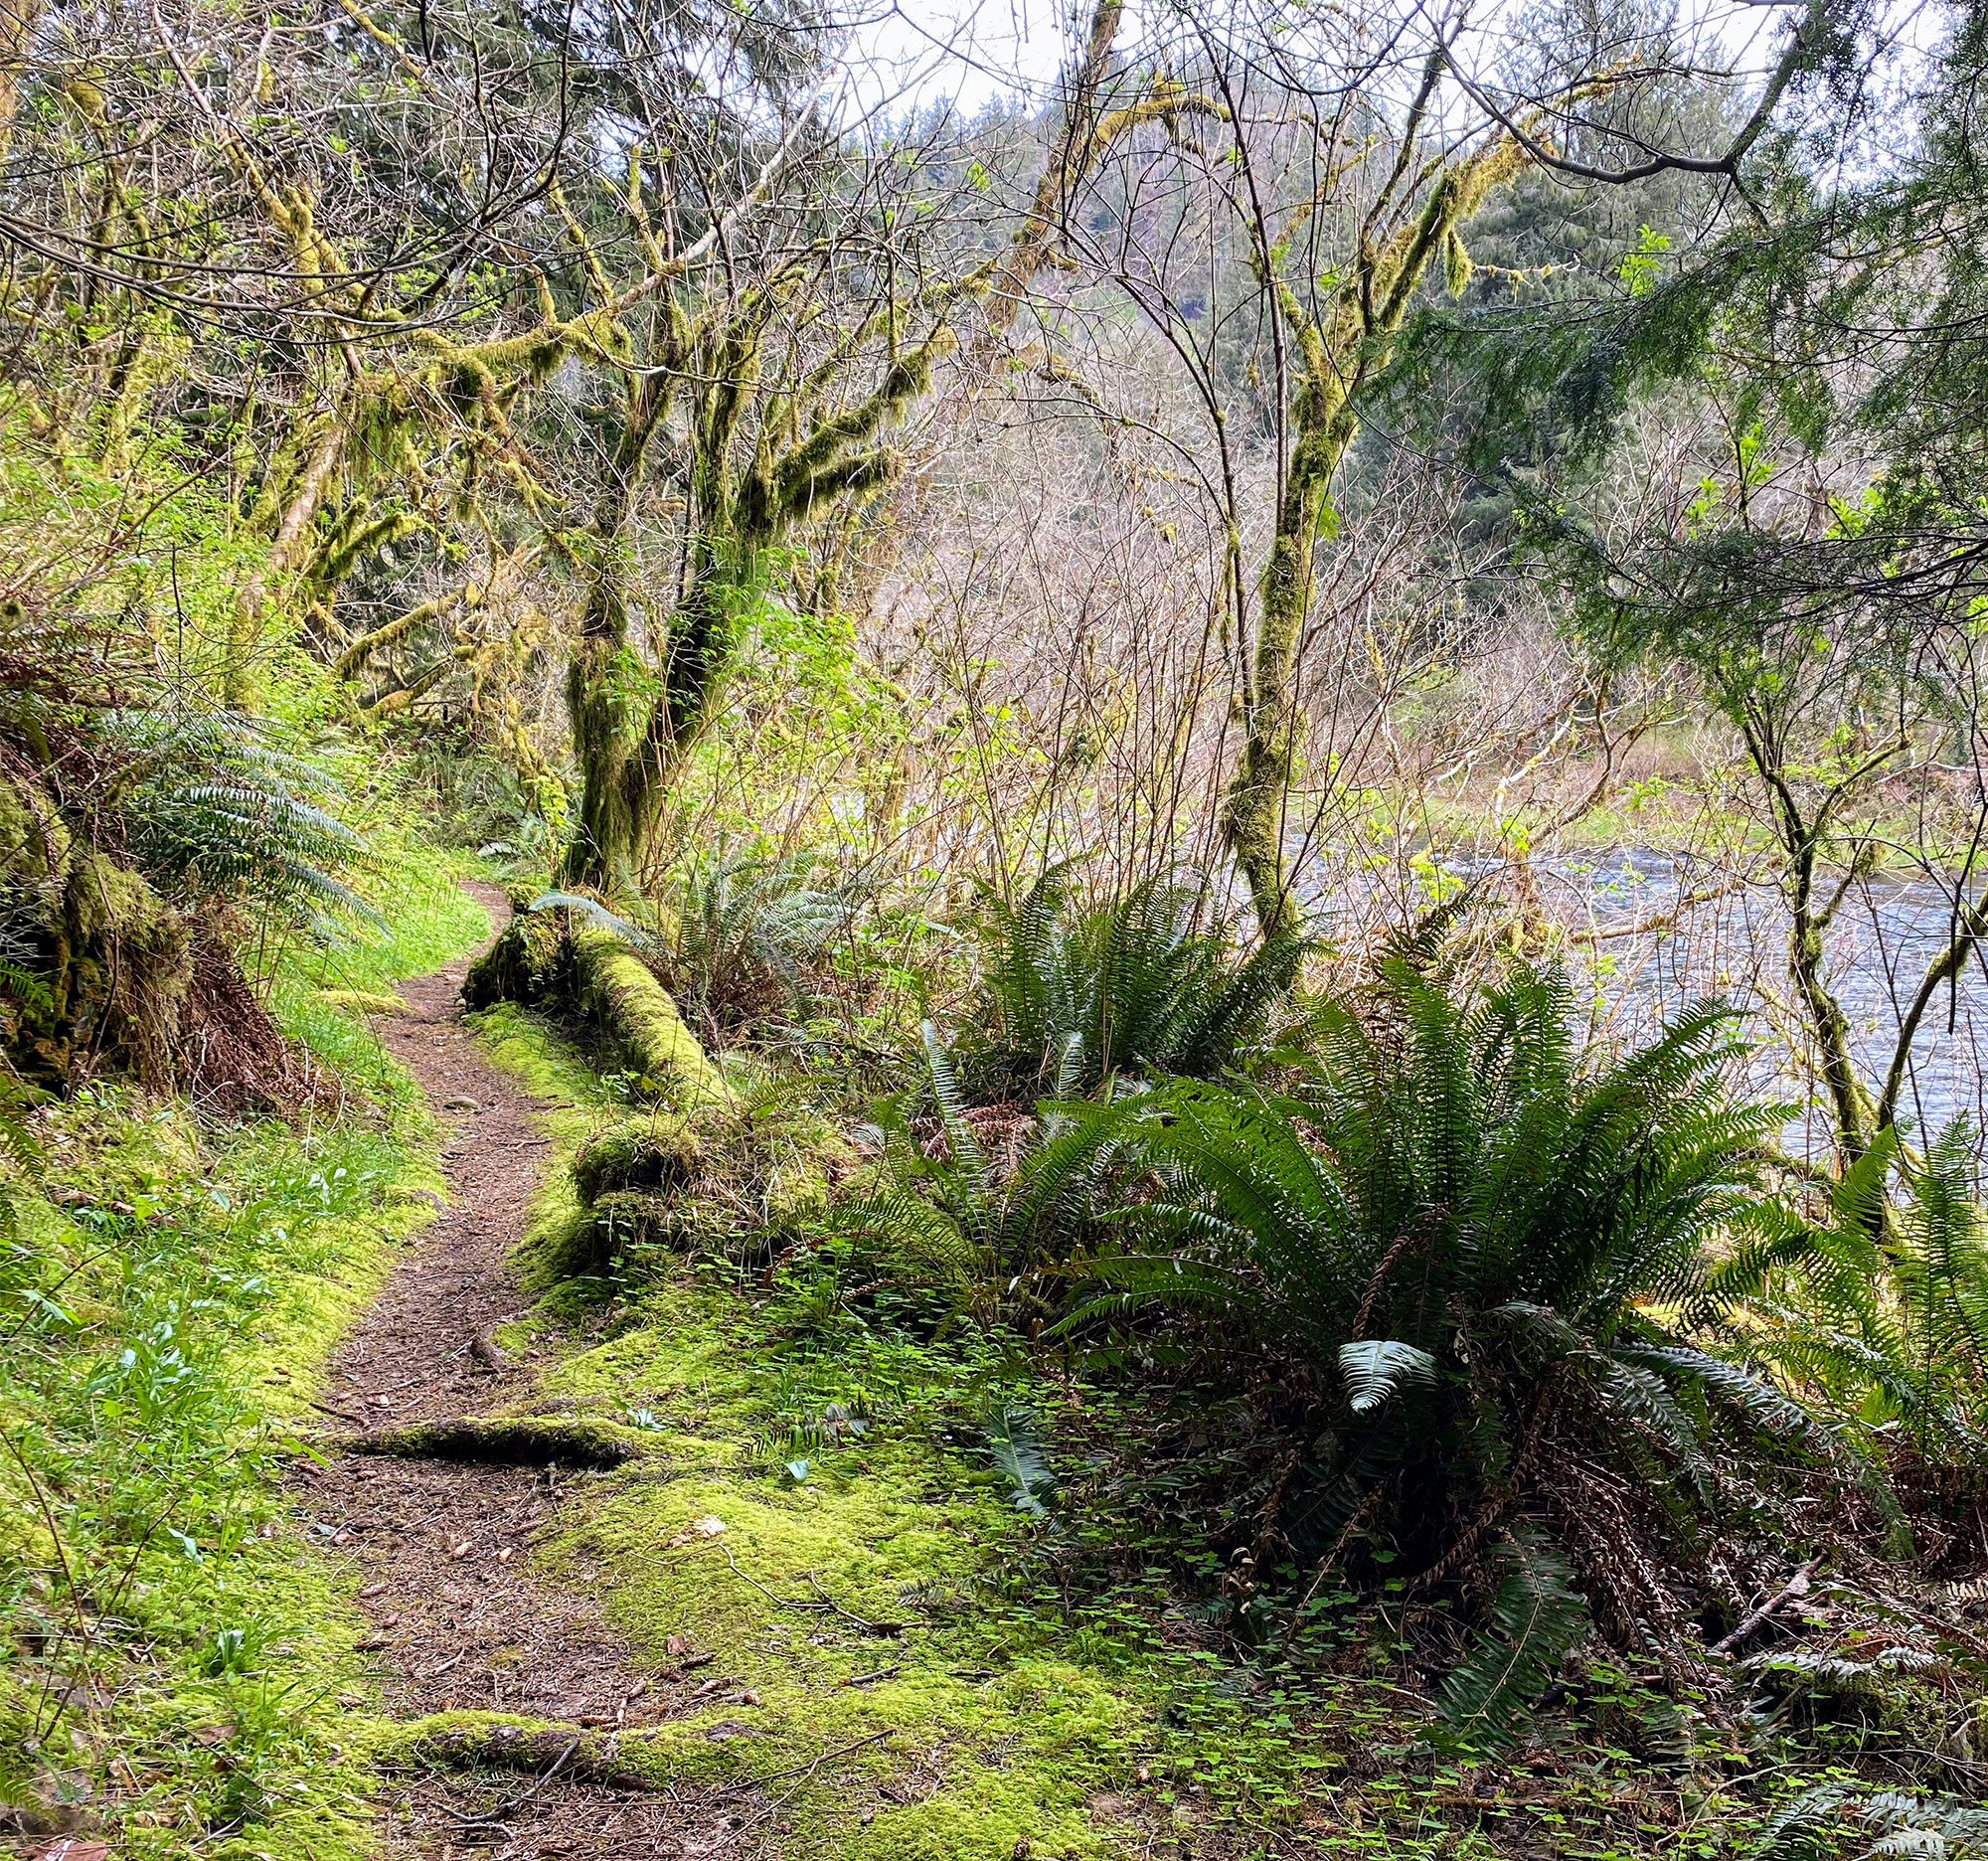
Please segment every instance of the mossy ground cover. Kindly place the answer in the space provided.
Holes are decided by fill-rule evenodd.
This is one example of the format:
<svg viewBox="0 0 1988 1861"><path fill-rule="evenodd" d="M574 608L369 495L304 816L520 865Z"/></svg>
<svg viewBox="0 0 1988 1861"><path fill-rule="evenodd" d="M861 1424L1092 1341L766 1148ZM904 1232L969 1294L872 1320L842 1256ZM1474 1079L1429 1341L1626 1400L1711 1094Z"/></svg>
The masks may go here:
<svg viewBox="0 0 1988 1861"><path fill-rule="evenodd" d="M265 949L270 1000L286 1026L339 1072L344 1100L305 1109L297 1120L215 1127L184 1105L114 1089L88 1091L33 1119L35 1154L10 1160L0 1177L0 1581L16 1631L0 1656L0 1796L30 1827L102 1826L125 1856L336 1857L371 1852L365 1774L346 1713L363 1698L364 1676L335 1562L299 1548L282 1487L299 1429L317 1422L311 1386L334 1342L375 1289L389 1255L432 1214L434 1133L409 1083L335 989L382 990L470 946L486 931L485 914L458 891L456 864L391 828L377 835L369 892L384 922L338 948Z"/></svg>
<svg viewBox="0 0 1988 1861"><path fill-rule="evenodd" d="M766 1819L790 1855L964 1857L1319 1853L1721 1856L1745 1852L1777 1803L1818 1772L1793 1753L1743 1745L1628 1669L1591 1666L1524 1751L1505 1764L1450 1762L1430 1742L1429 1675L1416 1671L1401 1611L1329 1587L1303 1609L1296 1634L1237 1635L1221 1559L1165 1517L1179 1469L1139 1458L1182 1430L1220 1438L1221 1408L1205 1393L1087 1368L1018 1339L937 1325L931 1305L845 1294L869 1269L830 1245L771 1264L647 1253L634 1269L559 1280L509 1341L550 1351L543 1398L636 1431L645 1450L633 1465L596 1481L566 1531L539 1551L550 1581L586 1585L659 1670L701 1653L717 1686L691 1714L618 1741L617 1762L666 1783L764 1783ZM589 1134L628 1114L618 1097L545 1021L500 1008L482 1022L493 1054L549 1097L556 1153L525 1248L542 1269L572 1255L561 1237L580 1215L567 1167ZM996 1460L996 1418L1017 1417L1048 1445L1059 1483L1038 1512Z"/></svg>
<svg viewBox="0 0 1988 1861"><path fill-rule="evenodd" d="M1719 1856L1743 1852L1775 1802L1816 1774L1797 1752L1709 1732L1631 1673L1596 1668L1512 1765L1456 1766L1436 1756L1402 1614L1330 1590L1314 1599L1293 1644L1235 1636L1225 1575L1164 1444L1184 1433L1223 1447L1222 1406L1203 1392L937 1320L931 1300L876 1287L874 1266L830 1247L703 1260L662 1248L578 1271L569 1239L584 1218L566 1166L590 1134L631 1116L625 1084L531 1013L501 1007L479 1021L488 1050L542 1095L556 1159L539 1188L520 1271L542 1298L501 1340L547 1354L542 1401L607 1422L645 1449L631 1467L580 1483L586 1499L540 1554L550 1581L589 1585L658 1669L708 1653L709 1703L622 1743L624 1765L661 1782L757 1783L748 1813L792 1855L976 1857L1321 1852ZM127 1855L341 1856L370 1853L377 1773L437 1731L378 1717L337 1546L298 1544L282 1485L324 1357L431 1204L433 1131L360 1017L367 1000L468 946L484 929L447 863L404 842L378 888L389 933L276 964L271 999L348 1081L338 1115L215 1131L173 1106L106 1091L40 1115L38 1180L6 1179L5 1529L0 1556L20 1633L0 1671L9 1799L106 1823ZM1041 1438L1058 1479L1038 1513L996 1461L996 1422Z"/></svg>

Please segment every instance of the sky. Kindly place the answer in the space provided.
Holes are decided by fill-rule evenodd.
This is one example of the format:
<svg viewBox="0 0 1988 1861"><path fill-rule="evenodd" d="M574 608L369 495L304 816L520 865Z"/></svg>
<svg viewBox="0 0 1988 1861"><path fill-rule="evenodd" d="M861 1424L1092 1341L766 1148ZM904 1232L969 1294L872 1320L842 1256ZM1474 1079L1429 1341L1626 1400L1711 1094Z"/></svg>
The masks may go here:
<svg viewBox="0 0 1988 1861"><path fill-rule="evenodd" d="M853 38L845 80L862 109L891 112L949 96L970 112L995 97L1018 95L1038 103L1047 99L1072 50L1074 10L1088 18L1087 0L857 0ZM1763 73L1790 12L1789 0L1682 0L1680 11L1703 56L1749 76ZM1912 39L1943 9L1927 0L1895 0L1893 11ZM1123 47L1138 43L1141 6L1127 3L1117 42ZM1522 0L1499 0L1486 19L1519 12ZM1494 33L1480 39L1480 56L1497 48ZM1190 0L1201 5L1221 5L1223 0Z"/></svg>
<svg viewBox="0 0 1988 1861"><path fill-rule="evenodd" d="M970 111L995 98L1014 94L1039 102L1046 98L1070 54L1073 37L1069 0L858 0L850 81L867 105L893 98L923 105L948 95ZM1137 9L1128 5L1118 42L1129 45L1137 38Z"/></svg>

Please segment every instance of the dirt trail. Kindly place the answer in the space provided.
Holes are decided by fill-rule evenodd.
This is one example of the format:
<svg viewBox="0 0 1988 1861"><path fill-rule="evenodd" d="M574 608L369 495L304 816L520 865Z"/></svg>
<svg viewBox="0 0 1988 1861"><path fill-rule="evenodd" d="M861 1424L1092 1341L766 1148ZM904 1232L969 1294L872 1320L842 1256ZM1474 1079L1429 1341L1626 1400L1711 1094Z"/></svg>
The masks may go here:
<svg viewBox="0 0 1988 1861"><path fill-rule="evenodd" d="M532 1539L554 1525L586 1474L373 1455L342 1457L309 1483L300 1503L310 1531L353 1559L388 1710L409 1718L450 1709L491 1709L580 1725L637 1724L671 1711L670 1688L634 1666L629 1644L604 1622L591 1597L548 1585L529 1570ZM385 1046L414 1074L453 1132L442 1153L450 1203L393 1271L377 1302L333 1360L323 1405L374 1427L530 1408L532 1365L510 1365L488 1347L489 1330L525 1306L507 1265L551 1147L534 1120L535 1099L484 1061L457 1014L467 958L401 988L409 1012L373 1022ZM702 1805L553 1779L517 1806L532 1777L434 1774L404 1780L382 1807L388 1852L399 1857L668 1857L740 1852L741 1804ZM501 924L509 910L496 887L468 888ZM477 1825L498 1807L496 1825Z"/></svg>

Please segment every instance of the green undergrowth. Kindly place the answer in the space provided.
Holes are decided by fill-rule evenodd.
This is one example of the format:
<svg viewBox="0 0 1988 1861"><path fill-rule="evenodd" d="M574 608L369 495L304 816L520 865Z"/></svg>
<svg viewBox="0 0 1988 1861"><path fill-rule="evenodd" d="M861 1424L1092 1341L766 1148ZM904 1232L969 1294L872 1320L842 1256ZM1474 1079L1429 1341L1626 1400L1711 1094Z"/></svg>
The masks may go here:
<svg viewBox="0 0 1988 1861"><path fill-rule="evenodd" d="M650 1256L641 1275L561 1281L508 1341L549 1352L540 1400L632 1430L644 1450L632 1465L597 1479L541 1556L551 1580L593 1592L657 1671L706 1655L696 1675L722 1682L688 1712L618 1739L620 1766L674 1786L766 1779L764 1817L788 1855L1004 1858L1356 1852L1403 1856L1744 1854L1777 1801L1814 1774L1743 1749L1633 1672L1598 1666L1574 1677L1573 1706L1506 1765L1444 1762L1428 1739L1431 1678L1410 1668L1399 1618L1331 1587L1313 1598L1292 1640L1228 1633L1222 1562L1189 1532L1154 1524L1171 1472L1139 1466L1140 1444L1202 1412L1203 1396L1090 1376L1020 1340L946 1326L910 1294L844 1295L873 1269L827 1245L771 1265ZM548 1023L503 1009L483 1020L494 1056L551 1100L555 1155L524 1249L543 1269L577 1214L567 1168L586 1136L627 1111ZM395 1733L402 1743L484 1724L473 1714Z"/></svg>
<svg viewBox="0 0 1988 1861"><path fill-rule="evenodd" d="M29 1830L101 1829L121 1856L355 1857L373 1852L366 1772L348 1713L364 1697L364 1663L339 1568L298 1544L282 1481L329 1350L376 1289L391 1254L432 1216L439 1190L434 1130L412 1084L334 989L382 990L474 944L488 920L457 888L460 866L392 830L375 833L367 892L382 920L332 948L298 946L266 954L267 997L278 1017L343 1083L292 1122L206 1123L186 1104L98 1087L34 1115L35 1154L0 1164L0 1587L15 1630L0 1654L0 1798Z"/></svg>

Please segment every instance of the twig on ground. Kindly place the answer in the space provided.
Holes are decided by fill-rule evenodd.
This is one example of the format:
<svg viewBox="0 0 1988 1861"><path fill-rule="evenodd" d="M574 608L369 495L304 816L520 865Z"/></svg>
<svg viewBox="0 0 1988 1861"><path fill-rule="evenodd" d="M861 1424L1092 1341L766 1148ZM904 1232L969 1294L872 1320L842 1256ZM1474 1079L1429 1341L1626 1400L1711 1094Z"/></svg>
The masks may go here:
<svg viewBox="0 0 1988 1861"><path fill-rule="evenodd" d="M1760 1626L1787 1602L1807 1594L1811 1579L1822 1560L1818 1556L1801 1566L1782 1589L1748 1614L1727 1635L1707 1650L1708 1654L1717 1655L1726 1653Z"/></svg>
<svg viewBox="0 0 1988 1861"><path fill-rule="evenodd" d="M733 1573L779 1607L800 1611L831 1611L857 1625L869 1633L884 1636L895 1636L903 1632L904 1623L872 1621L845 1608L828 1594L811 1574L804 1574L817 1593L818 1600L782 1598L741 1569L729 1546L720 1546Z"/></svg>
<svg viewBox="0 0 1988 1861"><path fill-rule="evenodd" d="M805 1764L752 1778L722 1793L733 1794L796 1776L811 1773L823 1763L875 1744L895 1735L899 1728L889 1727L850 1743L824 1752Z"/></svg>
<svg viewBox="0 0 1988 1861"><path fill-rule="evenodd" d="M461 1828L504 1828L508 1837L510 1832L501 1821L503 1817L513 1814L542 1790L568 1762L579 1747L580 1740L577 1736L569 1742L550 1768L526 1788L504 1803L477 1817L452 1816Z"/></svg>

